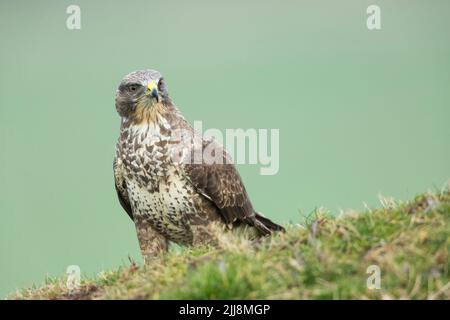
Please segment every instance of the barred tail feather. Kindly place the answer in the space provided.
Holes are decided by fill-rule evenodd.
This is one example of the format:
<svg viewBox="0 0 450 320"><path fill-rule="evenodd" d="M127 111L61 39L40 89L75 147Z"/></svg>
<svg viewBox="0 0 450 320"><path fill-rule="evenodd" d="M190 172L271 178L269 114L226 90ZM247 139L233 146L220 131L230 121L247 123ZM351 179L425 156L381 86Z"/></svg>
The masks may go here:
<svg viewBox="0 0 450 320"><path fill-rule="evenodd" d="M270 234L273 232L279 232L279 231L283 232L285 231L284 227L281 226L273 222L269 219L265 217L261 214L257 212L255 212L255 227L261 232L266 235L266 234Z"/></svg>

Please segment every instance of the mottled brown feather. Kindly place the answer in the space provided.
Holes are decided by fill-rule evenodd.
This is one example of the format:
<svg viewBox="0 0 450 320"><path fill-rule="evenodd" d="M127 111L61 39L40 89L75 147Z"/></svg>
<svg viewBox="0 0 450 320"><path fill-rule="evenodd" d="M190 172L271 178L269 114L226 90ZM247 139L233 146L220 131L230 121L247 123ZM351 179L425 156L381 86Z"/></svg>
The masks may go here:
<svg viewBox="0 0 450 320"><path fill-rule="evenodd" d="M115 182L115 188L119 201L119 202L122 207L126 212L131 219L132 220L134 220L131 205L129 201L127 192L126 190L125 181L123 178L122 174L119 170L117 163L117 158L116 158L113 165Z"/></svg>
<svg viewBox="0 0 450 320"><path fill-rule="evenodd" d="M211 143L215 144L215 148L216 152L222 152L223 163L217 163L209 164L205 163L197 164L184 164L185 173L188 179L195 187L199 192L213 202L217 207L220 213L227 224L232 224L237 221L241 221L257 227L257 223L256 214L251 203L241 178L239 174L226 151L216 142L211 139L204 139L202 145L203 150Z"/></svg>

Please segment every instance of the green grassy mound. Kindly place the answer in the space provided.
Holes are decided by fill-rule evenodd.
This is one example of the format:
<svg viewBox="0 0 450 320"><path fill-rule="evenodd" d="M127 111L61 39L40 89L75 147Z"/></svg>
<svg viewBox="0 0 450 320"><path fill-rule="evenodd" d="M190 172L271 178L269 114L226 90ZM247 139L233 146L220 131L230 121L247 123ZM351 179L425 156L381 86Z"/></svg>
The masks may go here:
<svg viewBox="0 0 450 320"><path fill-rule="evenodd" d="M157 258L145 267L132 263L115 271L104 272L94 279L82 279L81 286L78 290L70 291L66 288L65 279L49 279L43 287L23 290L8 297L14 299L450 299L449 257L450 239L450 194L448 190L438 193L421 195L407 203L397 203L393 201L382 201L383 207L365 212L343 214L336 218L321 209L312 215L301 225L286 225L287 232L256 241L250 240L243 235L229 234L221 235L220 247L185 248L181 250L173 250ZM380 269L380 289L368 288L367 281L371 274L366 272L372 264Z"/></svg>

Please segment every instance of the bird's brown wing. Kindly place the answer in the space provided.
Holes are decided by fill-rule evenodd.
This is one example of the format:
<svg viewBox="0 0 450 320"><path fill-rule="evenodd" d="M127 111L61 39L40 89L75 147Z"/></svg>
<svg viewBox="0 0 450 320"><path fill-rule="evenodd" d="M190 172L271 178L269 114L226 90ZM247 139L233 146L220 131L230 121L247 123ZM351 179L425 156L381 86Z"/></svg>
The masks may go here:
<svg viewBox="0 0 450 320"><path fill-rule="evenodd" d="M225 150L213 140L207 140L203 142L203 151L209 143L215 143L216 147L214 148L215 152L222 152L222 163L215 163L209 164L204 162L199 164L184 164L184 170L186 178L191 182L198 192L207 198L215 204L226 223L231 224L237 221L241 221L255 227L263 234L268 234L272 231L282 230L283 228L279 226L255 212L248 196L241 178L236 168Z"/></svg>
<svg viewBox="0 0 450 320"><path fill-rule="evenodd" d="M208 165L204 164L186 164L185 169L186 177L202 195L209 199L216 205L227 224L233 223L237 220L245 221L250 218L254 217L254 212L246 191L239 175L235 168L232 164L212 164Z"/></svg>
<svg viewBox="0 0 450 320"><path fill-rule="evenodd" d="M115 183L115 187L118 198L121 205L131 219L134 220L131 206L128 195L127 189L125 183L122 172L120 162L116 157L113 164Z"/></svg>

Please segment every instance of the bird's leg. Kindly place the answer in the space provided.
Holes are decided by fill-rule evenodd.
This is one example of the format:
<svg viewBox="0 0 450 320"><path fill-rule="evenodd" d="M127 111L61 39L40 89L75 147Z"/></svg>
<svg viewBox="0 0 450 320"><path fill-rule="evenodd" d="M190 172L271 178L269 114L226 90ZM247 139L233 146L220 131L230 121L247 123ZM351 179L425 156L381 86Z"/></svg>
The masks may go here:
<svg viewBox="0 0 450 320"><path fill-rule="evenodd" d="M142 256L146 264L161 253L167 251L168 247L168 242L166 238L154 229L146 219L141 217L135 218L135 224L140 247Z"/></svg>
<svg viewBox="0 0 450 320"><path fill-rule="evenodd" d="M193 225L191 226L193 233L193 246L196 246L208 244L214 246L215 246L219 243L218 236L223 233L223 229L219 225L219 223L211 222L203 225Z"/></svg>

